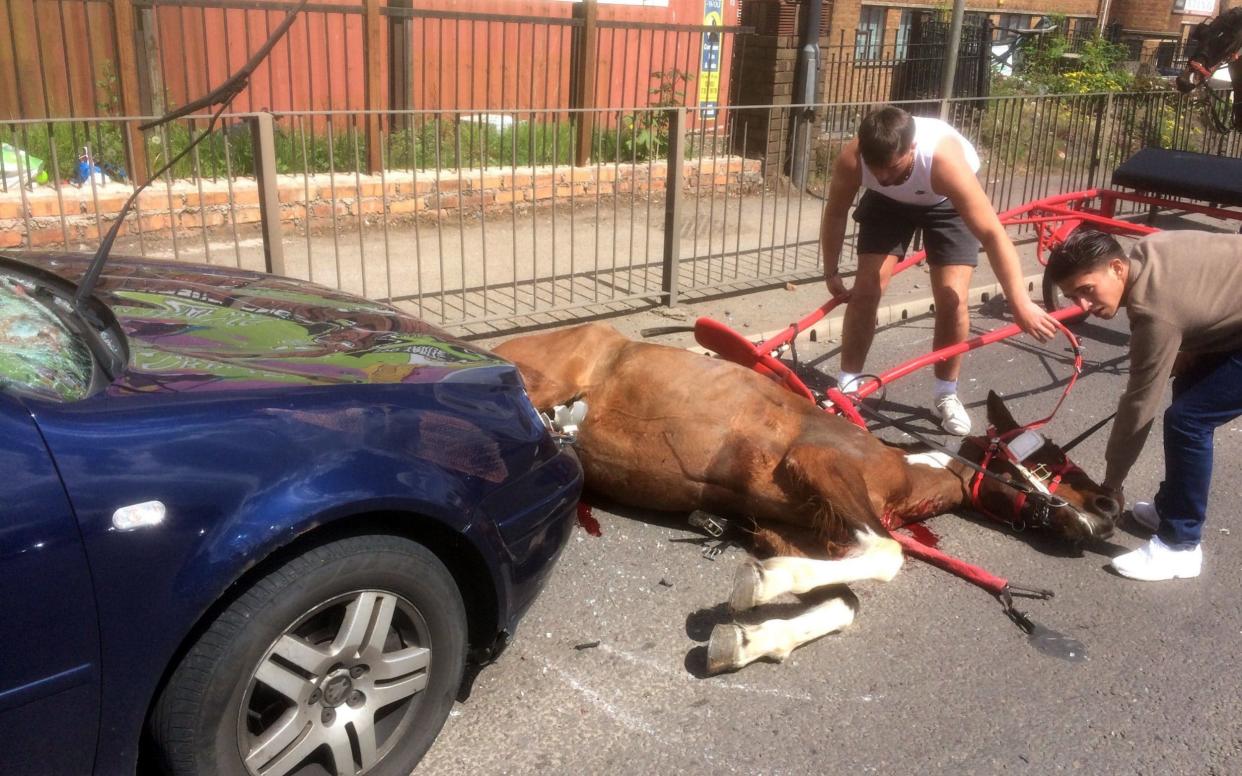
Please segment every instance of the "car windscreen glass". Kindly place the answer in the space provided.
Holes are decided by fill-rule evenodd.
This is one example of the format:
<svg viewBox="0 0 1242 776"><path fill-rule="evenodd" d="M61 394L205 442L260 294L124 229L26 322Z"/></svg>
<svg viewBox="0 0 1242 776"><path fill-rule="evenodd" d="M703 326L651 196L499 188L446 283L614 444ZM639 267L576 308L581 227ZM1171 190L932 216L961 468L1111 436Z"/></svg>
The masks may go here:
<svg viewBox="0 0 1242 776"><path fill-rule="evenodd" d="M39 293L35 284L17 275L0 272L0 389L52 400L75 401L84 398L90 391L94 369L94 363L88 346L51 306L59 304L65 305L66 315L70 309L67 302L56 296Z"/></svg>

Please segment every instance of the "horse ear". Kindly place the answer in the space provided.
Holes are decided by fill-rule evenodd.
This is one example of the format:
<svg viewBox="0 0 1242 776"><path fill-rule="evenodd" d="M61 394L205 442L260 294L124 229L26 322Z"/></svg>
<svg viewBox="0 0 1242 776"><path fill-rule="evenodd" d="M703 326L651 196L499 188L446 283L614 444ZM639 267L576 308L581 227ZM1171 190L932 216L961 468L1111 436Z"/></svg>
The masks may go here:
<svg viewBox="0 0 1242 776"><path fill-rule="evenodd" d="M1018 427L1017 423L999 395L994 391L989 390L987 402L987 416L990 424L999 432L1004 433Z"/></svg>

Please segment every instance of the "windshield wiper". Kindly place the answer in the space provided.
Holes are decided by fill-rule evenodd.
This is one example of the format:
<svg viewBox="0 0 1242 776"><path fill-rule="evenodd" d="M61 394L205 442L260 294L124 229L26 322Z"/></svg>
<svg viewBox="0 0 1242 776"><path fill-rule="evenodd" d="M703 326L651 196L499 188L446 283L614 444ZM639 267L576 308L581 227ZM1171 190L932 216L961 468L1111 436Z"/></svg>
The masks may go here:
<svg viewBox="0 0 1242 776"><path fill-rule="evenodd" d="M139 127L143 132L203 109L219 105L218 109L212 114L205 129L178 154L153 174L131 194L121 209L115 221L99 245L87 270L80 282L73 300L74 311L83 314L83 302L91 295L108 257L109 253L129 210L141 192L210 135L218 119L231 103L246 87L253 72L287 31L309 0L303 0L291 10L263 46L248 60L244 66L208 94Z"/></svg>

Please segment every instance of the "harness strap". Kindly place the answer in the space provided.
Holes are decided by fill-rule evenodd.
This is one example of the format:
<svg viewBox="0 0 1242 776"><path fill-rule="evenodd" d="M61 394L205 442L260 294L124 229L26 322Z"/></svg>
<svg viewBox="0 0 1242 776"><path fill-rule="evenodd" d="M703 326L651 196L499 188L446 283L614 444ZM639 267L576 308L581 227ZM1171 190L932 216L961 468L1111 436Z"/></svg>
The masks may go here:
<svg viewBox="0 0 1242 776"><path fill-rule="evenodd" d="M986 471L993 458L1002 451L1006 459L1023 471L1018 461L1009 451L1007 445L1009 441L1025 431L1039 429L1052 420L1073 388L1082 371L1083 359L1080 343L1075 335L1061 321L1056 321L1059 328L1069 341L1074 353L1073 371L1054 407L1046 417L1017 427L1004 434L997 435L990 428L986 447L981 442L981 438L975 437L970 438L986 453L979 469ZM1007 521L985 508L980 499L983 476L977 471L971 482L972 507L998 522L1007 522L1017 531L1025 527L1021 519L1021 513L1029 493L1021 488L1015 488L1017 494L1013 503L1013 518ZM1067 459L1051 482L1051 487L1045 486L1050 496L1065 474L1075 467Z"/></svg>
<svg viewBox="0 0 1242 776"><path fill-rule="evenodd" d="M1196 60L1189 60L1188 65L1205 79L1210 79L1213 75L1212 71L1207 70L1205 66Z"/></svg>
<svg viewBox="0 0 1242 776"><path fill-rule="evenodd" d="M984 456L980 466L984 471L995 457L1002 456L1028 477L1028 481L1036 487L1042 486L1049 496L1054 495L1065 475L1081 469L1068 459L1049 472L1051 476L1047 479L1041 478L1025 468L1008 449L1007 442L1027 429L1023 426L1002 434L994 434L990 428L988 438L971 437L970 440L984 450ZM971 479L970 493L973 508L992 519L1009 525L1015 530L1023 530L1026 526L1021 516L1029 494L1026 489L1015 488L1011 518L1007 520L986 508L981 501L981 490L984 477L977 472Z"/></svg>
<svg viewBox="0 0 1242 776"><path fill-rule="evenodd" d="M1242 50L1236 51L1222 59L1211 71L1202 63L1196 59L1192 59L1188 61L1187 65L1196 72L1200 74L1205 80L1209 79L1214 75L1214 70L1222 65L1232 64L1242 58Z"/></svg>
<svg viewBox="0 0 1242 776"><path fill-rule="evenodd" d="M1076 336L1062 323L1058 320L1054 319L1058 327L1068 340L1074 353L1073 371L1063 390L1061 395L1051 411L1046 417L1021 426L1010 433L1014 437L1025 430L1037 430L1052 420L1073 388L1082 371L1083 365L1083 358L1081 346Z"/></svg>
<svg viewBox="0 0 1242 776"><path fill-rule="evenodd" d="M1013 595L1047 600L1054 596L1053 591L1044 589L1031 589L1018 586L977 566L948 555L924 544L910 536L893 531L890 536L901 545L905 553L959 577L985 590L998 598L1007 616L1025 632L1029 634L1034 631L1035 625L1025 614L1014 607L1012 601Z"/></svg>

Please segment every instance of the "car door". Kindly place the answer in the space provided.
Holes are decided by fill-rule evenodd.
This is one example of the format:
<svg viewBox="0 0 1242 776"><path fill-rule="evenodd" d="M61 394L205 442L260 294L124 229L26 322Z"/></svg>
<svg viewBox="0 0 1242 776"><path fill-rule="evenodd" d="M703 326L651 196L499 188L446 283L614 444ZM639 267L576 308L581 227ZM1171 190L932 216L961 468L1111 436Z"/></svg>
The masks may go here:
<svg viewBox="0 0 1242 776"><path fill-rule="evenodd" d="M25 406L10 396L0 392L0 525L0 728L4 739L0 747L0 774L78 774L92 771L99 723L99 645L94 594L80 534L65 491L36 426Z"/></svg>

